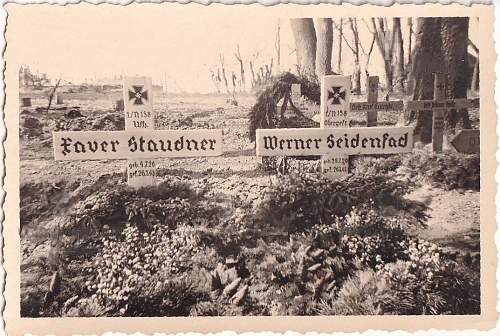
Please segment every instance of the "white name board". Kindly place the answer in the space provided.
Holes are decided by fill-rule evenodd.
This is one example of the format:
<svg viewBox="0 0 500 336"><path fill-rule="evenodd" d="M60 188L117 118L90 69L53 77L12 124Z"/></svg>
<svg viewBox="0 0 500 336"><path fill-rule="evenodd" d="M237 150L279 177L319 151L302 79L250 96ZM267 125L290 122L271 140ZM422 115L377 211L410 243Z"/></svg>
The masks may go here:
<svg viewBox="0 0 500 336"><path fill-rule="evenodd" d="M413 127L373 127L371 128L354 128L332 129L309 128L295 129L258 129L256 133L257 156L305 156L316 155L341 156L368 154L390 154L411 152L413 147ZM341 159L336 160L332 159L332 163L342 163Z"/></svg>
<svg viewBox="0 0 500 336"><path fill-rule="evenodd" d="M321 83L321 89L320 122L321 128L345 128L349 127L349 120L351 92L351 81L350 76L323 76ZM348 156L344 155L330 155L322 157L322 172L332 178L341 178L347 175L349 163Z"/></svg>
<svg viewBox="0 0 500 336"><path fill-rule="evenodd" d="M53 133L54 155L56 160L91 160L114 159L145 159L179 157L214 156L222 155L222 130L169 130L147 131L134 130L132 131L111 131L107 132L101 131L81 132L77 131ZM129 161L133 168L141 168L141 162L136 165Z"/></svg>

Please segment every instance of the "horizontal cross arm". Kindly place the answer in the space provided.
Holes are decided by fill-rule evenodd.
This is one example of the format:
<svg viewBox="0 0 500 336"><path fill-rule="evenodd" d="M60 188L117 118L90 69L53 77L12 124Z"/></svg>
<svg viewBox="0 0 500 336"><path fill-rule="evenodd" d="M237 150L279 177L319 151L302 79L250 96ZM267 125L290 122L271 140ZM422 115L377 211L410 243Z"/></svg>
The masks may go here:
<svg viewBox="0 0 500 336"><path fill-rule="evenodd" d="M368 128L313 128L291 129L258 129L256 135L257 156L301 156L342 154L349 155L378 154L390 154L411 152L413 145L413 127L372 127Z"/></svg>
<svg viewBox="0 0 500 336"><path fill-rule="evenodd" d="M383 111L392 111L415 110L451 109L475 108L479 108L479 99L467 99L452 99L439 101L429 100L409 101L405 104L402 100L396 101L385 101L369 103L370 102L354 102L350 103L351 112L360 112Z"/></svg>
<svg viewBox="0 0 500 336"><path fill-rule="evenodd" d="M444 109L456 109L475 108L479 107L479 99L471 99L462 98L458 99L452 99L435 101L433 100L407 101L405 108L407 110L421 110Z"/></svg>
<svg viewBox="0 0 500 336"><path fill-rule="evenodd" d="M399 111L404 109L404 105L403 101L383 101L379 102L354 102L350 103L351 112L360 112L381 111Z"/></svg>
<svg viewBox="0 0 500 336"><path fill-rule="evenodd" d="M98 131L83 132L79 131L53 133L54 155L56 160L91 160L114 159L146 159L180 157L191 157L218 156L222 154L222 130L170 130L148 131L132 130L130 131L112 131L108 132Z"/></svg>

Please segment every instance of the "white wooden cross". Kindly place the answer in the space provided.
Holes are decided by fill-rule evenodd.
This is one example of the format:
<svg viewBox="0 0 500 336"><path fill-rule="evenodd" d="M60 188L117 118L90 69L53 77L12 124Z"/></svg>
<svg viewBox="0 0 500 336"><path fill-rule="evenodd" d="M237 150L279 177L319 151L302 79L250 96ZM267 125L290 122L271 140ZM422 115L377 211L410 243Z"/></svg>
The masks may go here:
<svg viewBox="0 0 500 336"><path fill-rule="evenodd" d="M125 131L87 131L53 132L53 139L55 160L92 160L115 159L127 159L127 178L129 186L136 188L156 184L157 158L185 157L216 156L222 155L222 130L154 130L154 120L152 99L153 93L152 89L151 78L145 77L130 77L124 79L123 87L125 114Z"/></svg>
<svg viewBox="0 0 500 336"><path fill-rule="evenodd" d="M331 179L344 178L348 173L348 155L385 154L391 154L411 152L413 148L413 127L375 127L349 128L349 116L351 108L350 99L351 80L349 76L323 76L321 84L321 128L266 129L258 129L256 133L256 148L257 156L301 156L322 155L322 172Z"/></svg>

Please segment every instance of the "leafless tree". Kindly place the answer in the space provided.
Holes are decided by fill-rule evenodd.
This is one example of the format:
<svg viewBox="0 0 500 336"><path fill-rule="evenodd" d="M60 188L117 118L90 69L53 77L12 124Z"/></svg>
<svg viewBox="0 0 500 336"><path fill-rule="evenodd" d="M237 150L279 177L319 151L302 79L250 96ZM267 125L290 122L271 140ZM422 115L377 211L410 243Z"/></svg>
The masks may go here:
<svg viewBox="0 0 500 336"><path fill-rule="evenodd" d="M237 50L235 54L235 58L236 58L239 64L240 68L240 78L243 89L244 90L246 90L246 84L244 67L244 63L241 55L240 52L239 43L237 46ZM241 88L240 89L241 91Z"/></svg>
<svg viewBox="0 0 500 336"><path fill-rule="evenodd" d="M230 92L226 75L225 66L224 56L221 54L219 54L219 60L221 69L222 77L222 78L224 81L225 86L226 90L227 93L230 94Z"/></svg>
<svg viewBox="0 0 500 336"><path fill-rule="evenodd" d="M337 71L338 73L342 73L342 66L341 68L342 60L342 45L344 37L343 36L343 20L341 17L338 25L336 25L334 21L333 24L337 29L339 35L337 53L338 51L337 66Z"/></svg>

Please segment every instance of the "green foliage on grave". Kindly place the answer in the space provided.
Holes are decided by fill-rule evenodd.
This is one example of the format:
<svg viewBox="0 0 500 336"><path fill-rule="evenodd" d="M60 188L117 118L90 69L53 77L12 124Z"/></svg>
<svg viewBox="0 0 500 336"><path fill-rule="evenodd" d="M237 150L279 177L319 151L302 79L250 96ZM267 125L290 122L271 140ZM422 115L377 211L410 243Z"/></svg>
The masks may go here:
<svg viewBox="0 0 500 336"><path fill-rule="evenodd" d="M178 225L191 223L210 217L216 209L199 203L203 194L195 192L187 183L172 179L164 181L157 186L152 186L135 189L125 186L118 186L113 189L101 191L90 195L77 204L70 218L71 228L79 229L83 227L89 228L95 232L101 231L104 225L113 228L123 228L124 224L129 223L142 229L151 229L155 224L174 228Z"/></svg>
<svg viewBox="0 0 500 336"><path fill-rule="evenodd" d="M249 113L249 131L251 141L255 141L255 133L257 129L280 128L283 122L282 111L278 111L277 105L280 100L284 98L284 109L288 106L292 108L298 115L302 115L296 107L291 106L289 98L291 94L291 84L301 84L301 94L313 102L320 104L320 87L318 82L309 79L305 77L299 77L289 72L285 72L272 79L270 83L257 93L257 101Z"/></svg>
<svg viewBox="0 0 500 336"><path fill-rule="evenodd" d="M406 226L423 219L423 208L404 199L406 184L387 177L352 177L333 183L315 174L284 176L278 183L265 189L259 199L235 202L231 211L216 209L208 213L207 195L193 190L188 182L168 180L159 186L135 191L118 186L109 191L107 207L100 205L87 215L96 215L94 225L101 220L116 221L90 238L94 250L89 255L69 254L59 267L63 280L61 290L49 307L43 304L43 298L32 294L22 299L23 316L186 316L372 314L420 314L477 313L479 309L479 275L477 262L469 264L432 243L409 235ZM140 203L139 211L148 225L140 225L123 214L130 205ZM113 207L120 208L121 227L112 212L97 211ZM161 204L166 215L159 222L160 215L147 206ZM265 220L263 209L272 209L276 215L273 222ZM177 199L190 203L189 207L177 208ZM170 213L166 204L173 205L177 214ZM277 201L297 207L297 212ZM293 218L284 217L292 210ZM217 216L209 216L218 210Z"/></svg>
<svg viewBox="0 0 500 336"><path fill-rule="evenodd" d="M420 184L427 183L449 190L454 189L465 189L480 190L480 158L479 154L466 154L449 151L433 154L423 150L416 149L412 153L395 155L377 158L359 157L353 160L354 173L360 175L388 175Z"/></svg>
<svg viewBox="0 0 500 336"><path fill-rule="evenodd" d="M418 151L408 156L403 156L402 164L403 170L407 176L413 179L421 179L430 183L448 190L453 189L465 189L480 190L480 158L479 154L466 154L449 151L437 154L433 154L423 151Z"/></svg>
<svg viewBox="0 0 500 336"><path fill-rule="evenodd" d="M359 176L354 174L343 180L333 181L320 174L304 174L300 173L281 177L278 182L270 188L257 210L256 221L262 225L276 227L288 232L302 231L316 224L329 224L334 222L336 217L346 215L355 206L372 202L376 206L380 208L387 207L393 207L408 214L412 225L424 224L426 207L422 204L417 202L406 200L403 196L409 187L407 182L396 180L383 175Z"/></svg>
<svg viewBox="0 0 500 336"><path fill-rule="evenodd" d="M317 225L299 234L291 234L288 240L280 243L271 243L247 252L250 260L258 258L258 262L251 263L248 268L251 275L250 295L255 297L265 312L272 315L319 315L394 314L445 314L457 311L469 313L479 313L479 277L466 273L462 263L454 260L437 245L424 240L409 237L390 223L386 224L380 232L367 232L362 229L364 220L354 213L339 219L338 225ZM261 249L261 253L253 251Z"/></svg>

